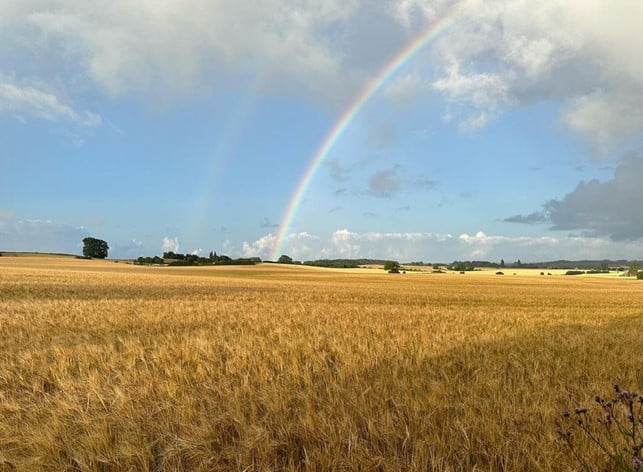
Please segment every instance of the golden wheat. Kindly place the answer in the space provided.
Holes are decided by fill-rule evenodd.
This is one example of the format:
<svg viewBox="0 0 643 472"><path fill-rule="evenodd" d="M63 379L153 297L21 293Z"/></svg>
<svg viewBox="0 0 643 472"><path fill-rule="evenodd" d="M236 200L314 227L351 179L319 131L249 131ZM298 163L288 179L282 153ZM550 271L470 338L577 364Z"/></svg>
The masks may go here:
<svg viewBox="0 0 643 472"><path fill-rule="evenodd" d="M641 347L643 343L643 283L632 280L555 277L473 277L448 274L391 275L264 265L238 268L156 268L60 258L1 258L0 270L0 470L326 470L437 470L441 471L500 470L569 470L575 467L573 459L557 442L553 425L560 411L608 390L614 381L642 390Z"/></svg>

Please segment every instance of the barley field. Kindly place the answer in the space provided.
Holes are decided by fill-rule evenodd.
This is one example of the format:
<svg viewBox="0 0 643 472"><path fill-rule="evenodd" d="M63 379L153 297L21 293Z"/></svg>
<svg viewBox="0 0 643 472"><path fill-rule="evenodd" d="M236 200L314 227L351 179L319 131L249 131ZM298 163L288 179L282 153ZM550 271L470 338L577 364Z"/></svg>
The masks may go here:
<svg viewBox="0 0 643 472"><path fill-rule="evenodd" d="M87 471L288 471L303 470L372 471L566 471L580 468L556 435L555 424L563 410L591 403L595 394L608 394L614 382L643 391L643 282L630 279L528 275L386 274L382 271L348 271L263 264L255 267L145 267L107 261L90 261L61 257L0 257L0 470ZM579 443L599 470L606 465L605 458L580 436Z"/></svg>

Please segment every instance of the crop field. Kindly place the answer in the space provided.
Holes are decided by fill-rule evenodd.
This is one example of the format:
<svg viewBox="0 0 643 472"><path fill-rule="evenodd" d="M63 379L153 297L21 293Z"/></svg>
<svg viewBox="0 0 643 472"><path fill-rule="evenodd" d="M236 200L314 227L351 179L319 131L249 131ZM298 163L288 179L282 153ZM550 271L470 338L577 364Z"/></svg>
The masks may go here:
<svg viewBox="0 0 643 472"><path fill-rule="evenodd" d="M579 470L579 464L557 437L555 426L563 410L593 403L594 394L608 395L615 382L639 392L643 389L643 282L631 279L531 275L499 276L418 273L392 274L370 270L347 271L266 264L242 267L151 267L59 257L0 257L0 470L89 471L149 470L258 471L324 470L549 471ZM608 464L603 454L579 434L577 447L598 467Z"/></svg>

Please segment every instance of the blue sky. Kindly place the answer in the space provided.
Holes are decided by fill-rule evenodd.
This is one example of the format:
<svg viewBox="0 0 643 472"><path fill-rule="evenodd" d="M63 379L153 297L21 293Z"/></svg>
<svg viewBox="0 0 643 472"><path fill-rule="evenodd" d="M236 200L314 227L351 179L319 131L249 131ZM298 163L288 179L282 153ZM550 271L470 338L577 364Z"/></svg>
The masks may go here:
<svg viewBox="0 0 643 472"><path fill-rule="evenodd" d="M643 185L643 64L637 60L643 50L643 33L637 21L643 14L641 2L585 0L529 3L518 0L310 0L87 2L80 0L4 0L0 5L0 250L79 252L85 235L108 240L111 258L161 254L165 250L270 258L287 206L312 158L345 110L391 59L434 23L459 8L451 26L409 60L370 98L334 145L308 187L279 248L296 259L368 257L432 261L471 259L535 261L562 258L643 258Z"/></svg>

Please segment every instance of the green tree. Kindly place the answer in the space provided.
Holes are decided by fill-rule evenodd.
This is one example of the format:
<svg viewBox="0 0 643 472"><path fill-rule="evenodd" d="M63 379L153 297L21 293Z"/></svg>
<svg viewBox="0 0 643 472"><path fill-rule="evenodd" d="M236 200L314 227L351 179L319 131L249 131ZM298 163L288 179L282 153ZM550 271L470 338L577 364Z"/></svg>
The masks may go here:
<svg viewBox="0 0 643 472"><path fill-rule="evenodd" d="M289 256L284 254L282 255L281 255L277 261L278 263L283 264L293 264L293 259Z"/></svg>
<svg viewBox="0 0 643 472"><path fill-rule="evenodd" d="M400 266L399 262L395 261L386 261L384 265L384 270L388 271L390 273L399 273Z"/></svg>
<svg viewBox="0 0 643 472"><path fill-rule="evenodd" d="M471 271L475 270L475 265L470 261L454 261L449 268L451 270L461 272L467 271Z"/></svg>
<svg viewBox="0 0 643 472"><path fill-rule="evenodd" d="M631 276L637 276L638 273L640 269L640 264L637 262L639 261L632 261L629 267L628 271L628 275Z"/></svg>
<svg viewBox="0 0 643 472"><path fill-rule="evenodd" d="M83 255L87 257L98 258L103 259L107 257L108 253L109 247L106 241L99 239L91 237L87 237L82 240L84 245L83 250Z"/></svg>

